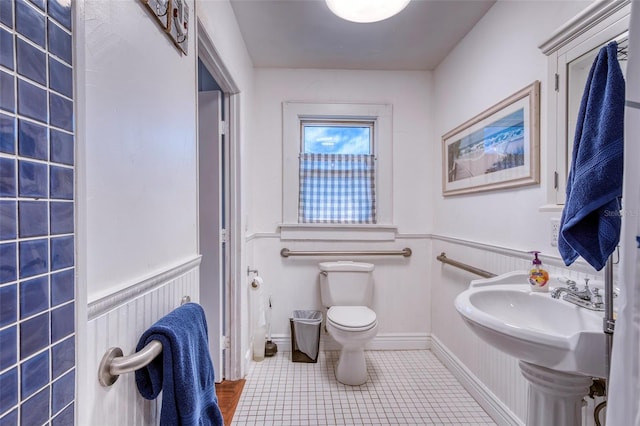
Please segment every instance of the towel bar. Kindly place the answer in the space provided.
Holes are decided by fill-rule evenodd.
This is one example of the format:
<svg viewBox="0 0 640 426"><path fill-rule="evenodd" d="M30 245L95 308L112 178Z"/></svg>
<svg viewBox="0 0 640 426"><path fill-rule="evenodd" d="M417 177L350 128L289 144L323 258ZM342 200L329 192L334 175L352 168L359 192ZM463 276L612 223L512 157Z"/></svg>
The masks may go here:
<svg viewBox="0 0 640 426"><path fill-rule="evenodd" d="M119 347L112 347L107 350L100 363L98 370L98 381L102 386L107 387L113 385L121 374L133 372L146 366L152 362L162 351L162 343L154 339L139 351L127 356L123 356L123 350ZM190 296L184 296L181 301L181 305L191 301Z"/></svg>

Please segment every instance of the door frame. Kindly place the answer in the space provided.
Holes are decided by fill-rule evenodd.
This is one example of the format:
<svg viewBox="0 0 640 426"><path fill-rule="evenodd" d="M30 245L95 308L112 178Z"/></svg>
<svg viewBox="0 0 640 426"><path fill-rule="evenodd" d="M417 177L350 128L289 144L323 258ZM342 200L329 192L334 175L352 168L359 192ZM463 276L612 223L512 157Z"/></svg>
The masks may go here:
<svg viewBox="0 0 640 426"><path fill-rule="evenodd" d="M226 226L227 238L225 263L228 267L225 282L226 303L225 310L225 336L228 336L229 345L226 349L225 360L222 375L227 380L237 380L242 378L242 363L241 318L241 304L242 300L240 290L244 277L241 266L242 261L241 218L241 173L240 150L240 102L239 95L240 91L231 74L222 61L201 21L197 17L196 62L199 57L222 90L224 97L226 115L225 120L226 124L225 139L227 148L224 155L226 179L227 200L227 211Z"/></svg>

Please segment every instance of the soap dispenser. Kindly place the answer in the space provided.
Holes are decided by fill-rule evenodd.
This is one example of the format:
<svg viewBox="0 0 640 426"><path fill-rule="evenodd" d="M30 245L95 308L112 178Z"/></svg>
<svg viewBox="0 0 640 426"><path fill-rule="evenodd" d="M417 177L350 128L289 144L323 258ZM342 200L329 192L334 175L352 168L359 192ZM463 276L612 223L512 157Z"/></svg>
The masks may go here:
<svg viewBox="0 0 640 426"><path fill-rule="evenodd" d="M542 292L548 292L548 287L549 275L547 271L542 268L542 263L538 257L539 251L533 251L530 253L534 254L534 258L532 261L532 265L531 269L529 273L529 282L531 286L531 291Z"/></svg>

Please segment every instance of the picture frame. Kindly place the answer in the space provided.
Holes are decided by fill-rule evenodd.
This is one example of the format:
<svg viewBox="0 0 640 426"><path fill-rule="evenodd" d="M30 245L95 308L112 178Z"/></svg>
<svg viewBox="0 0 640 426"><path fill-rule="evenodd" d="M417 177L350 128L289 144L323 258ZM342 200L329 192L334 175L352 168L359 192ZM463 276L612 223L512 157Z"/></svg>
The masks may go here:
<svg viewBox="0 0 640 426"><path fill-rule="evenodd" d="M522 89L442 136L443 161L442 168L442 187L444 196L463 194L532 185L540 182L540 82L536 81L530 85Z"/></svg>

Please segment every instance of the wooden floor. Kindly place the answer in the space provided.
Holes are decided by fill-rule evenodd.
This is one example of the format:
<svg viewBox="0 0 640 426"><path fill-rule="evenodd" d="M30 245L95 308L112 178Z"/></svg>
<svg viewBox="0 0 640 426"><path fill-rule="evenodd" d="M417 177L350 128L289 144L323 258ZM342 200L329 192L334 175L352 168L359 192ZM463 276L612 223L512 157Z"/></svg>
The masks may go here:
<svg viewBox="0 0 640 426"><path fill-rule="evenodd" d="M216 385L216 392L218 399L218 403L223 416L225 426L230 426L245 383L244 379L236 381L224 381Z"/></svg>

